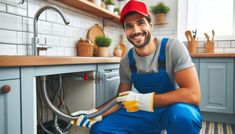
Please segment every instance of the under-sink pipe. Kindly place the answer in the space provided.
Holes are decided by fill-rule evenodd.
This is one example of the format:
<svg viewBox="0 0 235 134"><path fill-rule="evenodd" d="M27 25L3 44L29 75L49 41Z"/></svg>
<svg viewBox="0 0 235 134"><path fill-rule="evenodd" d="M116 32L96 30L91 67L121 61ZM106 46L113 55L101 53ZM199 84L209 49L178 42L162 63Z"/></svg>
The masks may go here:
<svg viewBox="0 0 235 134"><path fill-rule="evenodd" d="M75 116L67 115L69 114L64 113L58 109L58 108L54 106L52 102L50 101L47 91L46 76L41 76L42 91L42 95L45 102L50 110L57 115L65 119L70 120L75 120L81 115L83 114L79 114ZM89 118L94 118L98 116L103 114L110 109L116 104L117 104L116 99L113 99L113 100L100 110L96 112L86 115L88 119Z"/></svg>

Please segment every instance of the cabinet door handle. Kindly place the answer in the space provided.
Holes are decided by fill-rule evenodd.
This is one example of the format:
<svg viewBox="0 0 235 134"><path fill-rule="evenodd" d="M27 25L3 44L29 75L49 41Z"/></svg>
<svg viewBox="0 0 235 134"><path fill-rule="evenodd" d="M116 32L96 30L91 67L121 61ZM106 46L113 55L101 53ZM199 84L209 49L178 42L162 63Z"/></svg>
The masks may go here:
<svg viewBox="0 0 235 134"><path fill-rule="evenodd" d="M10 92L11 88L9 85L5 85L1 87L1 93L4 94L8 94L6 93Z"/></svg>

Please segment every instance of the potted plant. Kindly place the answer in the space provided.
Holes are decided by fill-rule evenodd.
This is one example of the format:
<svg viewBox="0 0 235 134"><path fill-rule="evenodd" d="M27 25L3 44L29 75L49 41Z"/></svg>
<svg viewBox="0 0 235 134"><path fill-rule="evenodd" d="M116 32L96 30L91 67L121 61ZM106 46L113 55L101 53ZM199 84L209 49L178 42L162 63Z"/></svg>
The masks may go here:
<svg viewBox="0 0 235 134"><path fill-rule="evenodd" d="M120 9L118 8L114 8L114 14L119 15L120 11Z"/></svg>
<svg viewBox="0 0 235 134"><path fill-rule="evenodd" d="M101 7L101 2L103 1L99 0L92 0L90 1L96 5L96 6Z"/></svg>
<svg viewBox="0 0 235 134"><path fill-rule="evenodd" d="M114 7L115 4L113 0L105 0L106 7L109 12L113 13L114 11L115 5Z"/></svg>
<svg viewBox="0 0 235 134"><path fill-rule="evenodd" d="M112 41L109 37L105 36L97 36L95 39L95 43L98 47L98 56L104 57L108 57L109 55L108 51L108 47L110 46Z"/></svg>
<svg viewBox="0 0 235 134"><path fill-rule="evenodd" d="M158 3L157 5L150 7L153 14L155 15L156 19L156 24L158 25L167 23L166 22L166 15L170 10L171 9L162 2Z"/></svg>

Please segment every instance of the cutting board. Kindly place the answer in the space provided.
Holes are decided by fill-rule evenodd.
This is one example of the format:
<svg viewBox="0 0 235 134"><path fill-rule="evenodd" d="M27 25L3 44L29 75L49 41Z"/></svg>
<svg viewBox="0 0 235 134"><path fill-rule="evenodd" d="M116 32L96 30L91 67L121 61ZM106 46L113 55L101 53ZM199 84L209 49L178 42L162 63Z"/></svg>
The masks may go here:
<svg viewBox="0 0 235 134"><path fill-rule="evenodd" d="M119 45L122 50L122 56L126 54L127 50L127 48L125 44L123 42L123 35L120 35L120 41Z"/></svg>
<svg viewBox="0 0 235 134"><path fill-rule="evenodd" d="M87 38L91 40L92 43L95 43L95 38L98 36L104 36L105 35L102 28L97 24L95 24L95 25L91 27L88 31L87 36Z"/></svg>
<svg viewBox="0 0 235 134"><path fill-rule="evenodd" d="M95 43L95 37L96 38L98 36L104 36L105 35L103 29L97 24L95 24L95 25L91 27L88 31L87 35L87 39L88 39L94 44L95 44L94 47L94 56L97 56L98 54L98 48Z"/></svg>

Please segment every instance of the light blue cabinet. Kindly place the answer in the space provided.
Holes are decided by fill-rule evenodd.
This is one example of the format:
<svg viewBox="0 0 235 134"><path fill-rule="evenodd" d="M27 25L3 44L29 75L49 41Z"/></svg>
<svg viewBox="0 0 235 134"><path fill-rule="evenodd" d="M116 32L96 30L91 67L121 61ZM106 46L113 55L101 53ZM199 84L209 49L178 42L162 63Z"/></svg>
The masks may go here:
<svg viewBox="0 0 235 134"><path fill-rule="evenodd" d="M20 85L19 72L16 68L12 68L6 69L8 68L2 68L0 71L1 76L0 77L0 123L0 134L21 134L21 109L20 104L21 100L20 99ZM3 74L7 74L8 75L3 75Z"/></svg>
<svg viewBox="0 0 235 134"><path fill-rule="evenodd" d="M98 80L96 84L96 106L100 106L101 105L115 96L116 96L120 80L119 79L119 64L100 64L99 66L98 64L97 77L98 75Z"/></svg>
<svg viewBox="0 0 235 134"><path fill-rule="evenodd" d="M199 58L193 58L192 61L193 62L198 75L198 78L199 76L200 71L199 68ZM201 78L199 78L199 79L200 79Z"/></svg>
<svg viewBox="0 0 235 134"><path fill-rule="evenodd" d="M47 66L26 67L14 68L0 68L0 88L5 85L11 85L11 91L6 94L0 93L0 134L31 134L36 133L36 110L35 106L36 102L36 91L34 85L35 77L45 75L50 75L68 73L73 73L85 71L96 71L97 78L96 83L96 106L99 106L116 95L119 84L119 64L99 64L69 65ZM194 63L200 80L202 94L202 98L200 106L202 112L207 112L211 115L216 114L215 116L211 116L213 119L220 114L221 119L227 118L233 120L234 118L235 98L234 100L235 92L235 66L234 68L235 58L193 58ZM229 122L234 123L234 120Z"/></svg>
<svg viewBox="0 0 235 134"><path fill-rule="evenodd" d="M234 91L233 87L234 77L234 66L233 59L231 58L202 58L204 59L200 59L200 69L199 67L200 72L199 74L202 94L201 103L200 105L201 111L211 112L222 113L233 113L234 104L233 103L233 99Z"/></svg>

